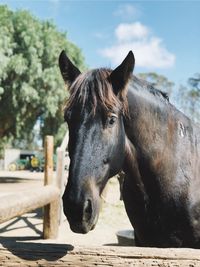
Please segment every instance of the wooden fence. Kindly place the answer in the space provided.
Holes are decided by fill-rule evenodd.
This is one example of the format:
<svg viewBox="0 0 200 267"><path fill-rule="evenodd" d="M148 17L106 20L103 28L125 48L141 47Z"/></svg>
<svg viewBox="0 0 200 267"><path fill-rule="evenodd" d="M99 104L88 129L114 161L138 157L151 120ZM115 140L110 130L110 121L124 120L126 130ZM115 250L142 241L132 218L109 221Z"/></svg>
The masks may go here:
<svg viewBox="0 0 200 267"><path fill-rule="evenodd" d="M36 188L36 189L8 195L0 197L0 223L7 221L13 218L24 214L38 208L44 207L43 230L43 236L45 239L52 238L56 238L58 233L58 229L60 221L60 183L53 174L53 136L46 136L45 141L45 163L44 182L44 186Z"/></svg>
<svg viewBox="0 0 200 267"><path fill-rule="evenodd" d="M67 150L68 140L68 132L67 132L64 137L64 138L60 147L58 147L56 153L57 153L57 157L56 170L57 180L59 184L59 189L60 187L62 194L65 186L66 186L67 182L67 174L69 163L69 159Z"/></svg>
<svg viewBox="0 0 200 267"><path fill-rule="evenodd" d="M0 245L0 266L5 267L18 267L16 266L25 267L50 267L48 266L57 267L55 266L62 267L92 267L96 266L123 267L129 266L146 267L200 267L200 250L190 249L166 249L150 248L128 247L78 247L74 248L73 246L64 244L41 244L16 242L16 243Z"/></svg>

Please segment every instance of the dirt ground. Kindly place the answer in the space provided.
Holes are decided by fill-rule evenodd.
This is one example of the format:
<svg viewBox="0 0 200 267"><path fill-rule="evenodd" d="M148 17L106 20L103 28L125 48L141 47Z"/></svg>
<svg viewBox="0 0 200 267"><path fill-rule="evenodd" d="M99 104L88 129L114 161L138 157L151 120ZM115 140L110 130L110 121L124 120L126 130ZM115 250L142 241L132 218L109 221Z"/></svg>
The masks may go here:
<svg viewBox="0 0 200 267"><path fill-rule="evenodd" d="M132 229L124 208L123 202L119 200L119 185L117 179L111 179L107 188L107 192L102 201L102 206L98 222L94 230L84 235L73 233L70 229L67 220L63 214L62 217L59 233L57 240L51 240L54 242L76 245L87 245L91 246L104 245L117 245L118 243L116 232L120 230ZM42 209L34 211L17 218L11 220L0 225L0 241L4 239L30 241L34 241L46 242L41 240L42 230ZM32 173L25 171L21 171L19 172L0 172L0 197L7 194L24 190L35 189L40 185L43 185L43 173Z"/></svg>

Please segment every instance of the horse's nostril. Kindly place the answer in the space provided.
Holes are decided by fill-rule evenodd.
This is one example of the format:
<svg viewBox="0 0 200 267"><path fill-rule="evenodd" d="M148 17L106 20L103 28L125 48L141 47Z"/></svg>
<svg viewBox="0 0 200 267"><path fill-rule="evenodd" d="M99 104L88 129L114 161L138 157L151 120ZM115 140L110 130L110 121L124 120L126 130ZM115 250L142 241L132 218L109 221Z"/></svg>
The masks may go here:
<svg viewBox="0 0 200 267"><path fill-rule="evenodd" d="M92 207L91 200L89 199L87 200L86 201L84 207L84 211L87 213L92 213Z"/></svg>
<svg viewBox="0 0 200 267"><path fill-rule="evenodd" d="M85 201L84 206L84 217L86 220L90 220L92 215L92 203L90 199L89 199Z"/></svg>

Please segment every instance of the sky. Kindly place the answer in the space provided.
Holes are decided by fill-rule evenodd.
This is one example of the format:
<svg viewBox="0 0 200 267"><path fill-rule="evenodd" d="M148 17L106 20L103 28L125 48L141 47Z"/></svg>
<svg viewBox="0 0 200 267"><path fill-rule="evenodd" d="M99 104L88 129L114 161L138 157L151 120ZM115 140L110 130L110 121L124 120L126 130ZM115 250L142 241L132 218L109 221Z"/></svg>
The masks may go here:
<svg viewBox="0 0 200 267"><path fill-rule="evenodd" d="M200 71L200 1L146 1L113 1L106 0L98 1L92 0L88 1L46 0L28 0L24 1L18 0L0 0L0 4L6 4L13 10L20 9L24 9L28 10L37 17L43 20L49 19L52 20L59 30L67 33L67 38L81 48L87 65L91 68L104 67L108 67L115 68L124 58L131 49L135 56L135 73L146 72L155 72L166 76L169 80L173 81L177 84L185 84L188 78Z"/></svg>

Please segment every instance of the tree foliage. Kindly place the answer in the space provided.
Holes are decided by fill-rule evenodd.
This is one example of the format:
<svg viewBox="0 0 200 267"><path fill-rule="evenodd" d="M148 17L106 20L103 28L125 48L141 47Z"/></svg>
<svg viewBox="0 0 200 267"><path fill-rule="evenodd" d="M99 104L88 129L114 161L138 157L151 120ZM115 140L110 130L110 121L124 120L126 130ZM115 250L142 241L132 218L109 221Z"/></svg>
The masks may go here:
<svg viewBox="0 0 200 267"><path fill-rule="evenodd" d="M197 93L198 98L200 95L200 73L196 73L194 76L194 77L189 78L188 81L189 85L193 88L192 90L196 95Z"/></svg>
<svg viewBox="0 0 200 267"><path fill-rule="evenodd" d="M158 73L153 72L150 72L146 73L140 73L138 76L143 79L149 81L154 86L158 89L168 94L169 95L171 94L173 90L174 84L173 82L168 80L165 76L157 74Z"/></svg>
<svg viewBox="0 0 200 267"><path fill-rule="evenodd" d="M184 113L193 120L197 122L200 122L200 74L198 73L188 79L188 81L187 85L180 85L178 91L174 89L174 83L170 81L164 76L153 72L148 72L150 73L140 73L139 76L140 77L150 82L157 88L164 92L167 92L169 96L170 94L172 97L172 99L176 106Z"/></svg>
<svg viewBox="0 0 200 267"><path fill-rule="evenodd" d="M187 115L193 120L197 122L200 122L200 74L198 73L192 77L188 79L188 83L187 86L185 86L181 85L177 94L178 102L179 105L181 109Z"/></svg>
<svg viewBox="0 0 200 267"><path fill-rule="evenodd" d="M60 139L63 134L63 117L62 106L67 93L64 88L64 85L58 67L58 57L63 48L72 60L80 69L84 69L84 60L80 49L72 43L66 39L66 34L59 32L54 24L49 21L42 21L32 16L28 11L18 11L14 12L10 10L5 6L0 6L0 101L0 148L9 143L14 143L20 140L27 140L30 144L33 139L33 128L39 118L43 121L41 132L42 137L47 134L52 134L56 136L56 140Z"/></svg>

